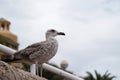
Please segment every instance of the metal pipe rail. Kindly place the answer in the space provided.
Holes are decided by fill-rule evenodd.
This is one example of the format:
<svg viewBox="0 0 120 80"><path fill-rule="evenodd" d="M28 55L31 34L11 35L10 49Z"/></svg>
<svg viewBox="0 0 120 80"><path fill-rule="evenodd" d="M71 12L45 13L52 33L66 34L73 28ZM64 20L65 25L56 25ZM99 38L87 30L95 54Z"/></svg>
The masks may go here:
<svg viewBox="0 0 120 80"><path fill-rule="evenodd" d="M57 68L45 63L43 64L43 68L47 70L62 76L68 78L72 80L84 80L80 78L79 77L69 73ZM0 45L0 51L1 51L7 54L11 55L15 53L17 51L15 50L14 50L5 46L1 44ZM36 74L36 67L34 63L33 66L32 64L30 68L31 72L31 73Z"/></svg>

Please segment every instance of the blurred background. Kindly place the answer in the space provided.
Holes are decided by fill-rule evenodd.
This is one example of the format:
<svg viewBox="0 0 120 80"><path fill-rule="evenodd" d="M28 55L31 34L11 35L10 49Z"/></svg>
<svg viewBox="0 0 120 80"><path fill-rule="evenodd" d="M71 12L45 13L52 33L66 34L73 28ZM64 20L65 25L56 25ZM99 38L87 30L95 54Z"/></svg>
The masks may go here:
<svg viewBox="0 0 120 80"><path fill-rule="evenodd" d="M24 48L33 43L39 42L40 41L45 40L45 33L47 29L51 29L52 28L66 33L66 36L61 38L62 37L57 37L57 38L59 42L59 49L56 56L48 62L54 64L60 67L60 63L64 60L65 60L69 63L69 67L68 65L66 69L74 74L82 77L87 76L87 71L91 73L95 76L95 72L97 71L98 73L103 74L111 73L111 76L115 76L117 77L112 80L120 80L120 73L119 75L120 69L120 63L119 65L120 60L119 55L120 57L120 48L119 50L120 44L120 21L120 1L118 0L18 0L0 0L0 17L1 23L5 24L0 26L4 26L6 25L10 27L11 28L6 28L8 32L5 32L5 34L10 34L14 37L12 37L13 41L11 41L11 37L9 41L7 37L7 39L10 44L15 44L11 47L17 50L20 50ZM0 30L1 30L1 34L4 34L3 27ZM4 41L6 41L4 39L0 38ZM109 71L106 73L104 72Z"/></svg>

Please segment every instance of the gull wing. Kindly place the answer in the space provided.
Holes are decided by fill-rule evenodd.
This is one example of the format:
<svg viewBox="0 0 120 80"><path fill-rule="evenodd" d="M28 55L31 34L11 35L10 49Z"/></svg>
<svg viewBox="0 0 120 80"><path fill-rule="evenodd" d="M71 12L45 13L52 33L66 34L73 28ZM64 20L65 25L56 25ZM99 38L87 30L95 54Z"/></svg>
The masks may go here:
<svg viewBox="0 0 120 80"><path fill-rule="evenodd" d="M47 46L50 44L46 41L44 41L42 42L33 44L27 47L26 48L15 53L14 55L16 59L32 59L36 58L36 57L41 55L47 52L50 46ZM39 53L39 54L38 55L38 53Z"/></svg>

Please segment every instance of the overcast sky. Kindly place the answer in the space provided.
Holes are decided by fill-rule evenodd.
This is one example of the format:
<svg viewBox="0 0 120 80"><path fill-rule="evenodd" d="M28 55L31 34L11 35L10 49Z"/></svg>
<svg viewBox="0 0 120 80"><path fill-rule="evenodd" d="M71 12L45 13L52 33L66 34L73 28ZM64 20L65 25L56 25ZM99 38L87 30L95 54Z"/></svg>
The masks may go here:
<svg viewBox="0 0 120 80"><path fill-rule="evenodd" d="M69 64L68 70L72 71L76 74L82 76L86 75L86 71L88 71L92 72L96 70L102 74L107 70L113 75L117 76L117 78L113 80L120 80L120 0L11 0L0 0L0 17L2 17L10 21L11 23L11 32L17 35L19 44L20 44L19 49L23 49L24 48L30 44L44 40L45 40L44 33L45 33L47 29L53 28L59 31L62 31L66 33L66 36L64 37L61 36L57 38L59 42L59 49L56 56L51 60L49 61L58 64L63 60L68 60Z"/></svg>

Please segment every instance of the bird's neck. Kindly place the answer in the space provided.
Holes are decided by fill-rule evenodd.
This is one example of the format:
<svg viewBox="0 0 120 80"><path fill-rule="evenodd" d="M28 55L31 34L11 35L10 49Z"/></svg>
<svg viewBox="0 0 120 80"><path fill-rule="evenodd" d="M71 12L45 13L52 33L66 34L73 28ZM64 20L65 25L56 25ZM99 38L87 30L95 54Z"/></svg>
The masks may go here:
<svg viewBox="0 0 120 80"><path fill-rule="evenodd" d="M56 41L55 37L50 36L46 36L46 40L55 40Z"/></svg>

